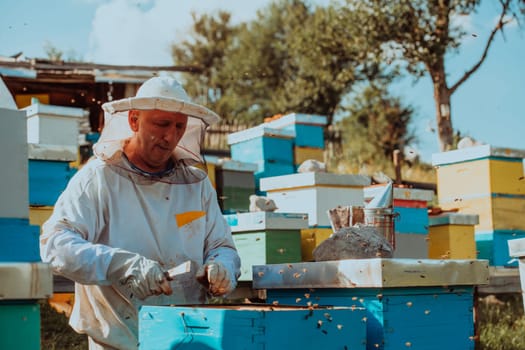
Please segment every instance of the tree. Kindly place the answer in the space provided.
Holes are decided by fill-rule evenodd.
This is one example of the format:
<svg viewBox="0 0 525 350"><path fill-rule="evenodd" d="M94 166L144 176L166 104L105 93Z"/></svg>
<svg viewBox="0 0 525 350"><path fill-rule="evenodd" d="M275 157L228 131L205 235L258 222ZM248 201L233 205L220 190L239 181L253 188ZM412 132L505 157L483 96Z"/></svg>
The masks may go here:
<svg viewBox="0 0 525 350"><path fill-rule="evenodd" d="M230 24L231 15L228 12L220 11L214 15L209 15L205 14L199 17L193 13L193 20L192 35L190 39L186 40L179 44L172 46L172 54L175 64L187 66L192 66L197 67L193 72L186 74L188 78L185 87L189 94L193 96L202 103L206 104L222 115L226 112L220 107L221 91L225 89L228 82L220 81L218 73L224 65L226 52L237 32L237 27Z"/></svg>
<svg viewBox="0 0 525 350"><path fill-rule="evenodd" d="M176 64L199 64L202 68L202 74L197 82L201 89L205 86L215 92L212 106L228 120L242 120L256 123L271 115L292 112L326 115L330 123L345 97L359 82L382 78L386 75L381 66L381 60L377 56L380 52L377 41L371 44L359 36L360 28L354 25L351 12L347 17L350 21L340 21L337 9L332 6L311 8L303 0L282 0L274 2L258 12L256 20L233 27L229 25L226 17L214 18L206 15L195 19L195 37L190 41L186 41L173 51ZM221 34L218 41L214 35L218 30ZM202 95L204 91L191 91Z"/></svg>
<svg viewBox="0 0 525 350"><path fill-rule="evenodd" d="M54 46L51 42L47 41L44 44L44 50L49 60L54 61L62 61L63 51Z"/></svg>
<svg viewBox="0 0 525 350"><path fill-rule="evenodd" d="M386 85L370 85L365 88L353 99L351 104L345 109L345 116L339 123L344 132L343 137L344 159L351 161L357 161L360 166L373 163L383 165L391 163L395 150L400 150L402 155L406 146L415 141L416 137L408 128L414 111L410 106L403 106L400 99L390 95Z"/></svg>
<svg viewBox="0 0 525 350"><path fill-rule="evenodd" d="M480 5L481 0L346 0L346 11L360 14L363 33L366 37L387 43L387 50L396 58L400 58L407 63L406 67L410 73L420 76L426 72L430 75L433 85L440 150L444 151L452 148L454 137L451 114L451 96L468 78L478 70L487 57L490 48L496 34L503 31L504 27L511 21L511 17L517 18L519 7L525 4L520 0L500 0L501 9L499 19L486 39L485 47L478 61L471 67L455 82L451 84L447 81L446 63L445 58L447 53L458 50L462 39L466 33L459 27L454 25L452 20L453 16L461 16L473 14Z"/></svg>

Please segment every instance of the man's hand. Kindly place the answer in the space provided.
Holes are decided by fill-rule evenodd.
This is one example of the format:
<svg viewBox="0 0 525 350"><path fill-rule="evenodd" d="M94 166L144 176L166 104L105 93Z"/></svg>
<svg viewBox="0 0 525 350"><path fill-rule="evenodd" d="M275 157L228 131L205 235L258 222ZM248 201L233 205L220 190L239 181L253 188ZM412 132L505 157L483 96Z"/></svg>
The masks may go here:
<svg viewBox="0 0 525 350"><path fill-rule="evenodd" d="M199 270L196 275L197 280L206 287L207 287L210 294L214 296L220 296L228 294L232 292L235 288L235 284L231 280L229 276L228 270L221 263L213 262L215 263L204 264Z"/></svg>
<svg viewBox="0 0 525 350"><path fill-rule="evenodd" d="M142 300L152 295L157 295L164 294L169 295L173 292L171 287L166 278L164 271L158 262L146 258L137 254L121 250L114 254L107 273L109 279L115 283L125 287L129 292L129 298L136 297Z"/></svg>

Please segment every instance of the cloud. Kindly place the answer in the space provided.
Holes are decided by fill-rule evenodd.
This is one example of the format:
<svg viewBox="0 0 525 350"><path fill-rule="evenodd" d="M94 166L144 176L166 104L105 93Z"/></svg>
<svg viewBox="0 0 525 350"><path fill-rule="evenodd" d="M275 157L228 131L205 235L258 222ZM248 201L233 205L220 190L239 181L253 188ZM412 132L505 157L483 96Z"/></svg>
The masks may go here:
<svg viewBox="0 0 525 350"><path fill-rule="evenodd" d="M124 0L114 0L99 6L95 14L89 39L89 47L87 55L87 59L93 62L128 65L172 65L170 53L169 44L175 37L177 25L183 22L183 16L177 15L176 3L166 0L151 2L132 2Z"/></svg>
<svg viewBox="0 0 525 350"><path fill-rule="evenodd" d="M227 1L219 4L214 0L202 0L198 2L163 0L111 0L104 3L99 4L95 14L89 39L89 48L86 56L86 60L98 63L125 65L169 65L173 64L170 51L171 44L185 39L193 23L191 13L195 12L199 14L215 12L220 9L232 12L232 22L234 23L254 18L257 10L269 4L269 0L235 1ZM94 0L81 0L85 1L96 1Z"/></svg>

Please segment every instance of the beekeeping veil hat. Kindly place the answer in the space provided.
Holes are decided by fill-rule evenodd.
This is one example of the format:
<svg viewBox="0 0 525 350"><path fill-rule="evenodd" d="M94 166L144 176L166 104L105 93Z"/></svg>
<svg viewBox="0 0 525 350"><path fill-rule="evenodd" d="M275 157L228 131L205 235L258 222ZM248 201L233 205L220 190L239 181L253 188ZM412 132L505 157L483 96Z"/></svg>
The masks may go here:
<svg viewBox="0 0 525 350"><path fill-rule="evenodd" d="M159 110L182 113L188 116L188 123L184 134L174 151L175 158L190 164L204 161L201 154L201 146L206 128L220 120L218 115L204 106L192 102L183 87L176 79L167 76L151 78L143 83L138 90L135 97L126 98L106 103L102 105L104 112L105 122L100 138L93 148L95 155L104 160L111 159L117 151L122 150L124 141L134 134L128 123L128 111L133 110Z"/></svg>

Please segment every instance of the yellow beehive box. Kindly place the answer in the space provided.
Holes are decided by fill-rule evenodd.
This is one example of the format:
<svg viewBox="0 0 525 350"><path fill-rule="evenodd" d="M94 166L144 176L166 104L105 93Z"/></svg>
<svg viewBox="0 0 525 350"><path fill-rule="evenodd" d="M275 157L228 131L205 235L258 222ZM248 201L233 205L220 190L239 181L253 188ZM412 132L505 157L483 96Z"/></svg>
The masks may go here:
<svg viewBox="0 0 525 350"><path fill-rule="evenodd" d="M301 251L302 261L313 261L313 255L312 253L315 248L325 240L330 237L333 232L332 228L310 228L306 229L301 229Z"/></svg>
<svg viewBox="0 0 525 350"><path fill-rule="evenodd" d="M479 215L451 213L447 213L429 217L428 252L429 258L434 259L477 259L475 236L475 231L474 227L479 221Z"/></svg>
<svg viewBox="0 0 525 350"><path fill-rule="evenodd" d="M483 145L474 147L439 153L432 156L432 164L437 167L438 197L439 202L450 202L466 196L483 195L491 193L525 196L525 188L523 159L525 155L525 150L519 150L493 147L489 145Z"/></svg>
<svg viewBox="0 0 525 350"><path fill-rule="evenodd" d="M51 206L30 206L29 209L29 221L31 225L34 225L41 226L48 220L51 215L53 211L53 207Z"/></svg>
<svg viewBox="0 0 525 350"><path fill-rule="evenodd" d="M294 146L294 165L301 165L304 161L312 159L317 161L324 162L324 151L322 148L304 147Z"/></svg>
<svg viewBox="0 0 525 350"><path fill-rule="evenodd" d="M508 230L525 230L525 221L523 217L525 213L525 197L502 196L487 194L487 195L471 198L460 198L451 202L439 202L440 207L446 210L458 209L460 214L475 214L479 215L479 224L475 226L476 232L481 231Z"/></svg>
<svg viewBox="0 0 525 350"><path fill-rule="evenodd" d="M459 196L492 193L496 193L518 195L525 195L525 182L523 179L523 165L521 161L513 161L494 159L483 159L461 163L437 167L438 193L438 197L440 201L449 201Z"/></svg>

